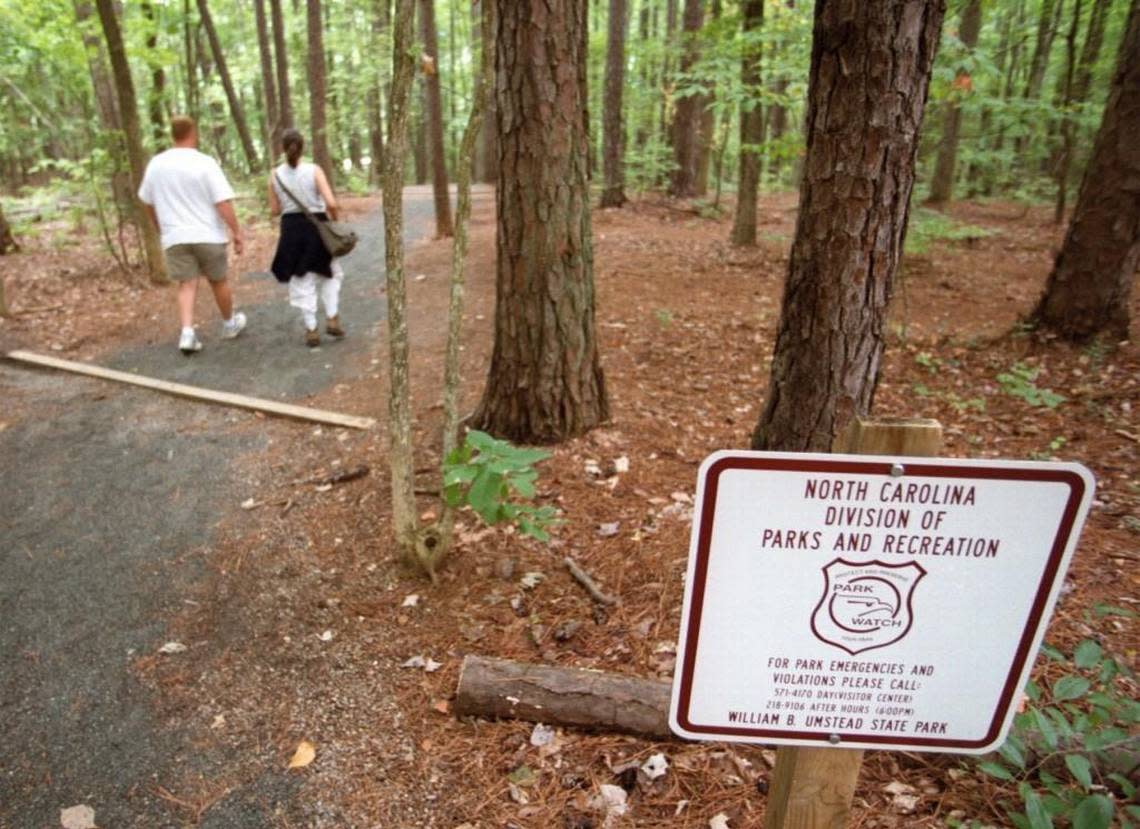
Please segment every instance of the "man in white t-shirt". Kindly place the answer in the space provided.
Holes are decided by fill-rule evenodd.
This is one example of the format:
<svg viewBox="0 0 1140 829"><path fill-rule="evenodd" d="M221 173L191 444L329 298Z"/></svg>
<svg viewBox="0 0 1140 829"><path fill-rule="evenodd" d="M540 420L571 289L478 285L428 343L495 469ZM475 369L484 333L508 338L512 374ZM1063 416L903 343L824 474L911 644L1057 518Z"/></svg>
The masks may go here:
<svg viewBox="0 0 1140 829"><path fill-rule="evenodd" d="M149 163L138 195L158 228L169 274L178 284L178 300L181 323L180 350L188 355L201 350L202 345L194 330L193 317L199 275L208 279L223 322L222 337L230 339L238 336L247 324L246 316L240 312L234 313L232 293L227 280L227 226L232 236L235 251L239 256L243 250L243 240L233 205L234 193L217 161L197 150L198 134L194 120L185 116L175 116L171 122L173 147L155 156Z"/></svg>

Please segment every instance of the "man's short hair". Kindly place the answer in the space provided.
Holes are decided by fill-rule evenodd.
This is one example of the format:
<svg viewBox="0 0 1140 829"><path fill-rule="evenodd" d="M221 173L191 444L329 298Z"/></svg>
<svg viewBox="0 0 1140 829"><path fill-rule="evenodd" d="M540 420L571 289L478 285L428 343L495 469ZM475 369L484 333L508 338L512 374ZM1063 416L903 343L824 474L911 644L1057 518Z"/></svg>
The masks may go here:
<svg viewBox="0 0 1140 829"><path fill-rule="evenodd" d="M182 141L192 135L196 128L195 122L191 117L183 115L173 116L170 123L172 140L178 142Z"/></svg>

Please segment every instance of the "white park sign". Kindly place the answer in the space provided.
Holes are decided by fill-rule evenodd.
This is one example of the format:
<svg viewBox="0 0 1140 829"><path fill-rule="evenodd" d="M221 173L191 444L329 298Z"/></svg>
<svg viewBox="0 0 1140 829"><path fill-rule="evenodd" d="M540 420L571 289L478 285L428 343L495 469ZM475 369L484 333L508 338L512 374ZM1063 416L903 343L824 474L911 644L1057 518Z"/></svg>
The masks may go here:
<svg viewBox="0 0 1140 829"><path fill-rule="evenodd" d="M709 457L700 470L670 721L675 733L692 739L976 753L990 751L1003 741L1054 606L1092 496L1094 481L1087 469L1076 464L721 451Z"/></svg>

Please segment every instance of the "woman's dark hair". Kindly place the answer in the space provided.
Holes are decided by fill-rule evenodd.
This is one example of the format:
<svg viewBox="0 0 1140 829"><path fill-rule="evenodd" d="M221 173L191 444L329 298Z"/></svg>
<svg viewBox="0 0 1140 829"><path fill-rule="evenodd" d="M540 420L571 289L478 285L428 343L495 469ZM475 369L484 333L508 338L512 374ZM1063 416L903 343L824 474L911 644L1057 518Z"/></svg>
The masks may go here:
<svg viewBox="0 0 1140 829"><path fill-rule="evenodd" d="M282 146L286 156L286 159L290 167L297 167L304 145L304 141L302 135L295 129L287 129L282 136Z"/></svg>

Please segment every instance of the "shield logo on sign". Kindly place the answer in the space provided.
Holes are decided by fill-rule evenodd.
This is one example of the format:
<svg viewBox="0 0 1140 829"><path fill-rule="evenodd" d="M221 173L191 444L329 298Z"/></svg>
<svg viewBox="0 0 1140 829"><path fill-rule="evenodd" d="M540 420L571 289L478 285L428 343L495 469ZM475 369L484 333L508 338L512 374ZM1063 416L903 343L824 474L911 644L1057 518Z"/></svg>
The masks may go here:
<svg viewBox="0 0 1140 829"><path fill-rule="evenodd" d="M872 649L884 647L900 640L909 632L913 621L912 600L914 589L927 572L918 563L891 564L880 561L853 562L838 558L823 567L824 581L823 594L812 615L811 626L816 637L853 655Z"/></svg>

